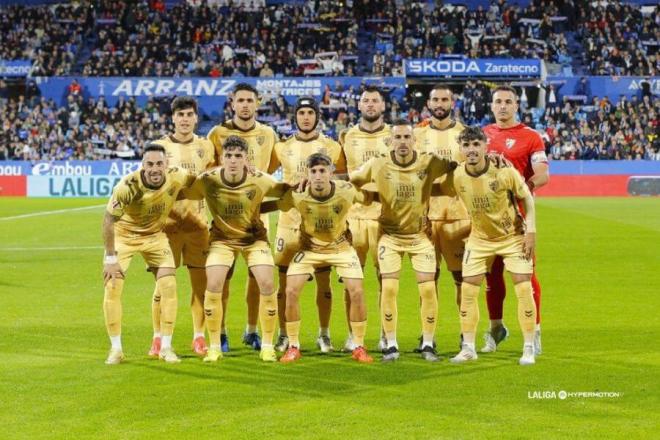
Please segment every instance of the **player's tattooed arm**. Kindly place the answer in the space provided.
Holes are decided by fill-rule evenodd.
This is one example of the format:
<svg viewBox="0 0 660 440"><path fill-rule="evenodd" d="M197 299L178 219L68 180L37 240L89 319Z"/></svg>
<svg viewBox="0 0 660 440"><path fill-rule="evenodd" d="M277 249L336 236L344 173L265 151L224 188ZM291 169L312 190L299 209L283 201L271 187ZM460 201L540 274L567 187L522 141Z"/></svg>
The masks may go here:
<svg viewBox="0 0 660 440"><path fill-rule="evenodd" d="M536 234L535 209L534 199L530 191L523 200L525 212L525 218L526 228L523 243L523 252L526 258L529 259L533 258L535 250Z"/></svg>
<svg viewBox="0 0 660 440"><path fill-rule="evenodd" d="M113 216L110 212L106 212L104 217L102 230L105 252L103 274L104 280L104 284L110 281L114 284L116 278L123 278L123 273L117 259L115 244L114 224L120 217Z"/></svg>

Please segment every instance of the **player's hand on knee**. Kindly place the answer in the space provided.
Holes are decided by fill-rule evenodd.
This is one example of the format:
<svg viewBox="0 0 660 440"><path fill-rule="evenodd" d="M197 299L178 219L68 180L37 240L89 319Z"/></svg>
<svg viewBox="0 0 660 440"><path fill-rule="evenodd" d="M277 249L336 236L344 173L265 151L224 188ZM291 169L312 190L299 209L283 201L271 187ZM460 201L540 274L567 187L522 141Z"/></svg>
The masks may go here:
<svg viewBox="0 0 660 440"><path fill-rule="evenodd" d="M104 286L108 281L112 282L112 287L116 286L115 285L115 279L123 277L123 273L119 264L116 263L112 264L105 264L103 272L104 280Z"/></svg>
<svg viewBox="0 0 660 440"><path fill-rule="evenodd" d="M536 233L529 232L525 234L523 242L523 253L526 259L528 260L533 258L535 249L535 241Z"/></svg>

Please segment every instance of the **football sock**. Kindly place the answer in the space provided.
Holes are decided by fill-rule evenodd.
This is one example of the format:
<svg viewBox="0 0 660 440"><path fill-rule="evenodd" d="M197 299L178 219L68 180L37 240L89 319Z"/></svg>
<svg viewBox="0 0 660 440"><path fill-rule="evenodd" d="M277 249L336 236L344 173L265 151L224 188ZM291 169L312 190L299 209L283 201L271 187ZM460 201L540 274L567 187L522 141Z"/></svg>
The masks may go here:
<svg viewBox="0 0 660 440"><path fill-rule="evenodd" d="M159 330L158 332L154 332L153 334L153 338L160 338L161 336L161 334Z"/></svg>
<svg viewBox="0 0 660 440"><path fill-rule="evenodd" d="M172 345L172 335L165 335L163 336L162 337L161 346L161 350L171 349Z"/></svg>
<svg viewBox="0 0 660 440"><path fill-rule="evenodd" d="M113 349L122 350L121 336L119 335L115 335L117 336L110 336L111 346Z"/></svg>
<svg viewBox="0 0 660 440"><path fill-rule="evenodd" d="M541 305L541 287L535 272L534 272L532 276L531 282L533 291L533 295L535 303L536 309L536 323L540 325L541 319L540 309Z"/></svg>
<svg viewBox="0 0 660 440"><path fill-rule="evenodd" d="M253 325L249 324L247 325L246 326L246 333L256 333L257 331L257 325Z"/></svg>
<svg viewBox="0 0 660 440"><path fill-rule="evenodd" d="M365 321L351 321L350 324L353 330L352 337L353 342L356 347L364 346L364 339L366 331L366 327L367 323L365 319Z"/></svg>
<svg viewBox="0 0 660 440"><path fill-rule="evenodd" d="M246 290L247 318L248 325L253 326L255 330L250 333L256 332L257 324L259 320L260 312L260 305L261 295L255 277L248 277L248 282Z"/></svg>
<svg viewBox="0 0 660 440"><path fill-rule="evenodd" d="M198 339L196 338L202 337L202 339L205 335L204 332L194 332L193 339Z"/></svg>
<svg viewBox="0 0 660 440"><path fill-rule="evenodd" d="M261 324L263 345L272 345L276 326L277 314L277 301L275 293L272 293L268 295L262 295L259 306L259 310L260 324Z"/></svg>
<svg viewBox="0 0 660 440"><path fill-rule="evenodd" d="M518 300L518 317L525 343L532 343L533 341L536 318L536 309L532 292L532 284L528 281L517 283L514 287Z"/></svg>
<svg viewBox="0 0 660 440"><path fill-rule="evenodd" d="M465 342L474 344L475 333L479 319L478 297L481 287L464 282L462 284L462 297L460 311L460 315L461 329Z"/></svg>
<svg viewBox="0 0 660 440"><path fill-rule="evenodd" d="M330 337L329 327L320 327L319 330L319 336L323 336Z"/></svg>
<svg viewBox="0 0 660 440"><path fill-rule="evenodd" d="M438 311L438 302L436 292L436 286L435 281L426 281L428 282L419 283L418 287L421 299L421 306L420 310L422 325L423 346L427 345L432 346L434 336L436 328L437 315Z"/></svg>
<svg viewBox="0 0 660 440"><path fill-rule="evenodd" d="M286 322L286 328L289 339L289 346L300 348L299 334L300 328L300 320L296 321Z"/></svg>
<svg viewBox="0 0 660 440"><path fill-rule="evenodd" d="M113 285L113 281L111 280L106 283L104 289L104 297L103 308L107 332L109 336L119 336L121 332L122 311L121 296L124 284L124 280L118 278L114 280L114 288Z"/></svg>
<svg viewBox="0 0 660 440"><path fill-rule="evenodd" d="M382 325L389 347L391 343L395 344L396 339L397 319L397 296L399 285L399 279L385 278L382 282L381 309L381 319Z"/></svg>
<svg viewBox="0 0 660 440"><path fill-rule="evenodd" d="M152 324L154 333L160 333L161 305L161 296L158 289L158 285L156 283L152 297Z"/></svg>
<svg viewBox="0 0 660 440"><path fill-rule="evenodd" d="M222 309L223 311L221 321L221 328L226 330L226 324L225 322L228 311L229 289L229 279L226 279L223 287L221 299ZM205 320L207 316L208 316L205 312Z"/></svg>
<svg viewBox="0 0 660 440"><path fill-rule="evenodd" d="M165 276L157 279L156 284L161 296L161 332L163 336L172 336L176 319L178 302L176 287L176 281L175 276L171 275L172 276Z"/></svg>
<svg viewBox="0 0 660 440"><path fill-rule="evenodd" d="M204 308L206 325L209 335L210 346L220 346L220 330L223 313L221 304L222 302L222 292L212 292L207 290L205 293Z"/></svg>
<svg viewBox="0 0 660 440"><path fill-rule="evenodd" d="M204 295L206 287L206 277L205 270L200 268L191 268L189 271L192 290L191 297L191 313L194 333L204 335L204 329L205 325L204 320Z"/></svg>

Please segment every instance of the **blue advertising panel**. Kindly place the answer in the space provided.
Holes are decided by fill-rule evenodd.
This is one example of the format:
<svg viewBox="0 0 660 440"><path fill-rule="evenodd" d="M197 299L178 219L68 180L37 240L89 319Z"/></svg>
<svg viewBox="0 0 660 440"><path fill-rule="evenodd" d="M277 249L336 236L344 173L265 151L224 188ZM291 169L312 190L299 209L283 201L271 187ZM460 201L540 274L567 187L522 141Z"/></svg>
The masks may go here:
<svg viewBox="0 0 660 440"><path fill-rule="evenodd" d="M140 161L100 160L97 161L0 161L0 175L4 175L48 176L122 176L131 173L139 168Z"/></svg>
<svg viewBox="0 0 660 440"><path fill-rule="evenodd" d="M642 81L648 81L651 93L657 96L660 96L660 77L618 76L595 76L577 77L549 76L546 81L549 84L553 84L558 92L558 99L560 102L565 95L569 97L585 93L590 94L589 101L593 97L603 97L607 96L610 100L616 102L621 95L629 97L636 96L640 97L642 89ZM586 86L578 86L582 78L586 78Z"/></svg>
<svg viewBox="0 0 660 440"><path fill-rule="evenodd" d="M472 59L448 58L438 59L405 59L404 64L404 70L407 77L437 77L448 76L458 78L486 77L511 78L539 78L541 74L541 64L539 59L504 59L494 58Z"/></svg>
<svg viewBox="0 0 660 440"><path fill-rule="evenodd" d="M0 77L26 77L30 72L32 68L32 61L28 60L0 60Z"/></svg>
<svg viewBox="0 0 660 440"><path fill-rule="evenodd" d="M326 77L236 78L197 78L187 77L171 78L133 77L40 77L35 80L43 96L63 105L68 93L68 87L74 79L79 81L84 97L95 97L104 96L109 105L114 105L120 96L135 97L139 104L144 104L150 97L184 95L196 97L203 113L215 115L220 113L232 89L237 83L246 82L256 87L263 95L281 95L292 105L298 97L306 94L321 100L327 88L336 93L348 91L351 87L356 91L362 83L373 84L385 89L390 89L397 99L401 99L405 93L405 77Z"/></svg>
<svg viewBox="0 0 660 440"><path fill-rule="evenodd" d="M121 180L121 176L93 176L85 175L63 176L52 176L43 175L39 176L29 176L27 179L27 197L108 197L111 193L114 186Z"/></svg>

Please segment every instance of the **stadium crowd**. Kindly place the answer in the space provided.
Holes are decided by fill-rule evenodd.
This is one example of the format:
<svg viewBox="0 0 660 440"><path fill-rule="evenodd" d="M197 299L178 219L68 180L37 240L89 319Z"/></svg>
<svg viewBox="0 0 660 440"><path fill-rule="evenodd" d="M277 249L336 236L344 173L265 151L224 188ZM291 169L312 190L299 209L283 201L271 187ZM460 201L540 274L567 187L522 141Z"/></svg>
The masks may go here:
<svg viewBox="0 0 660 440"><path fill-rule="evenodd" d="M141 149L147 140L158 138L171 130L169 111L169 98L153 98L144 106L137 105L134 99L121 98L115 106L109 106L103 97L84 99L73 83L64 107L36 95L28 97L22 95L15 99L0 98L0 116L3 120L0 135L0 160L32 160L97 159L111 157L135 158L141 155ZM520 120L542 133L549 157L555 160L586 159L633 159L660 160L660 99L647 96L629 98L622 97L615 103L606 98L593 97L587 104L564 97L560 102L549 102L545 110L528 107L521 101ZM361 91L352 88L331 90L328 87L319 105L323 114L321 129L328 135L336 139L342 130L355 125L358 119L357 102ZM461 93L455 95L455 118L469 124L486 124L490 122L490 89L484 82L469 82ZM281 137L289 136L295 128L293 124L293 107L281 96L264 96L259 111L259 120L272 126ZM405 97L400 100L390 98L385 115L387 122L404 116L416 124L429 117L428 110L417 111L411 101ZM219 116L222 121L234 117L228 100Z"/></svg>
<svg viewBox="0 0 660 440"><path fill-rule="evenodd" d="M158 0L143 4L136 8L123 2L102 1L97 14L98 36L91 56L84 65L83 74L93 76L256 76L267 77L279 74L290 76L303 75L310 65L320 64L324 74L339 75L353 75L354 55L357 48L357 25L350 19L348 7L332 2L322 2L316 10L309 6L293 5L254 8L242 1L231 7L225 2L211 2L214 6L203 4L194 7L187 3L179 4L166 11Z"/></svg>
<svg viewBox="0 0 660 440"><path fill-rule="evenodd" d="M402 72L402 59L409 57L431 58L449 54L461 54L471 57L532 57L567 66L573 61L565 31L572 31L582 43L586 74L657 75L659 61L657 53L660 36L660 5L653 9L612 1L595 4L587 0L569 0L553 2L531 1L526 8L503 0L493 0L489 7L470 10L462 4L434 5L430 3L383 0L345 2L309 2L266 6L264 1L182 1L167 10L162 0L152 0L139 2L96 0L77 3L35 7L15 6L0 9L2 60L31 59L34 63L33 76L78 73L93 76L259 76L318 74L351 76L364 74L365 62L358 63L358 28L375 37L377 50L372 59L371 74L396 75Z"/></svg>

